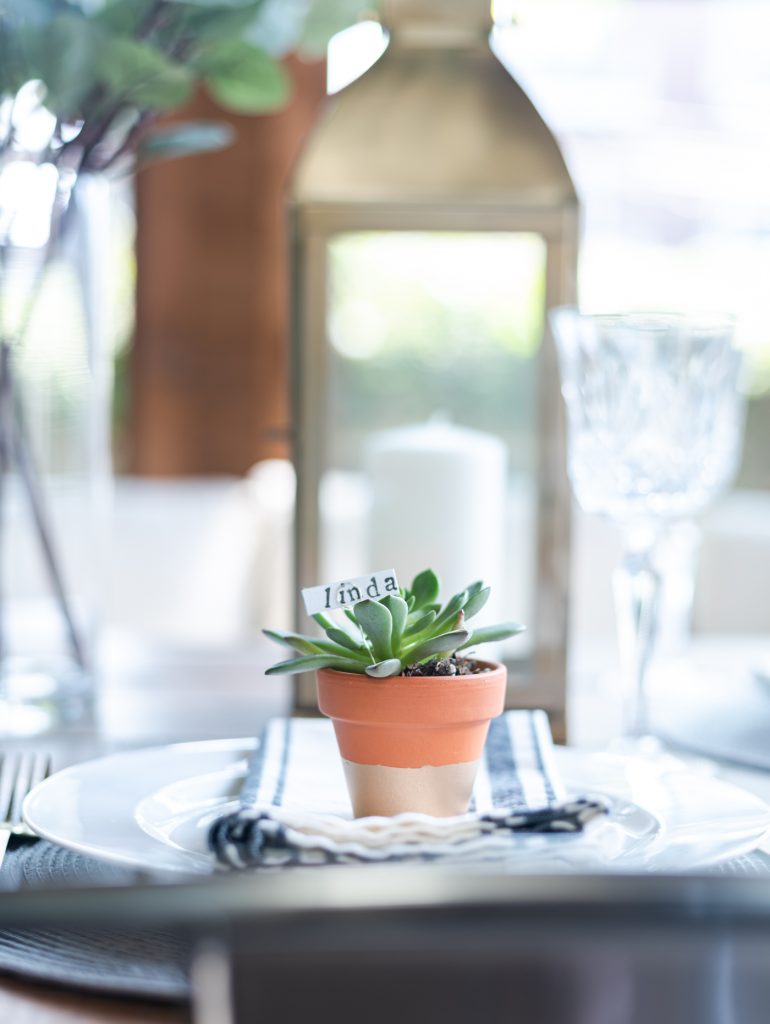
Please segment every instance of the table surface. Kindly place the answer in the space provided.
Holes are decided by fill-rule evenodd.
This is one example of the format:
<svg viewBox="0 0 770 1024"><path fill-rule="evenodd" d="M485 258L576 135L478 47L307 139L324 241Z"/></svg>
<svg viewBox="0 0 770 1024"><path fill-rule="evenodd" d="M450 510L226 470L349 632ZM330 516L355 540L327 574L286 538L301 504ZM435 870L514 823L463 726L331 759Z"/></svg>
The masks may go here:
<svg viewBox="0 0 770 1024"><path fill-rule="evenodd" d="M60 766L110 750L182 740L240 736L257 732L268 717L285 713L290 705L290 684L284 679L266 678L263 671L272 660L272 652L261 644L218 650L174 650L154 648L129 637L113 635L105 649L102 680L93 717L79 726L35 740L35 745L51 750ZM4 978L0 982L0 1021L6 1024L175 1024L189 1019L189 1008L86 995ZM581 661L571 666L571 712L569 717L572 742L585 747L604 747L617 727L612 676L612 654L585 651ZM721 655L734 667L740 660L748 666L770 647L762 637L753 642L745 638L731 642L707 642L700 647L711 664ZM770 801L770 773L719 765L719 773ZM216 693L216 709L212 712L212 692Z"/></svg>

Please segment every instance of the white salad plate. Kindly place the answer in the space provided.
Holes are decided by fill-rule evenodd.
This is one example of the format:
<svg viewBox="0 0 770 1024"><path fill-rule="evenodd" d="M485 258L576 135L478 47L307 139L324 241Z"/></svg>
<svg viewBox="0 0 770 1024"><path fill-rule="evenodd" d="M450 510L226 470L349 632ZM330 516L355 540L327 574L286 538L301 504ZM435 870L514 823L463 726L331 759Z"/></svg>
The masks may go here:
<svg viewBox="0 0 770 1024"><path fill-rule="evenodd" d="M234 810L255 740L243 739L187 743L115 754L65 769L38 785L24 801L25 822L37 835L80 853L151 872L212 873L216 864L206 845L209 826L218 815ZM770 829L770 807L755 796L712 775L694 770L673 757L642 758L556 747L554 751L556 765L571 795L601 796L608 802L610 814L578 836L524 836L514 839L504 870L538 870L693 871L754 851Z"/></svg>

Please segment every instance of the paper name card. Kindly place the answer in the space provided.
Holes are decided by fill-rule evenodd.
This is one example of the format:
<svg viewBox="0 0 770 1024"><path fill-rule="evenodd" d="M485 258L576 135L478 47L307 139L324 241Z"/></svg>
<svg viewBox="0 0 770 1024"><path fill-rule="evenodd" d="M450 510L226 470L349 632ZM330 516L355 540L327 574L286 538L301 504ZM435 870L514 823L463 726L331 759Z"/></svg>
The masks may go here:
<svg viewBox="0 0 770 1024"><path fill-rule="evenodd" d="M399 588L394 569L380 571L355 578L303 589L302 595L307 613L311 615L336 609L350 607L360 601L368 599L377 600L390 594L399 596Z"/></svg>

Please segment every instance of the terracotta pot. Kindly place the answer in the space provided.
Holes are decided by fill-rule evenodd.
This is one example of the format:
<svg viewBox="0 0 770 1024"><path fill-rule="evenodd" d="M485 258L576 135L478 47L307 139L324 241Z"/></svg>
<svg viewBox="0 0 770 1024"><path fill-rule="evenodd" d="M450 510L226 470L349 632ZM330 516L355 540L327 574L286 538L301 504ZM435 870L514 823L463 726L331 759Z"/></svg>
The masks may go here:
<svg viewBox="0 0 770 1024"><path fill-rule="evenodd" d="M490 721L503 711L507 669L501 664L480 662L488 671L468 676L394 677L376 681L367 676L324 669L317 673L318 701L321 712L333 721L355 816L392 815L411 810L442 817L466 812Z"/></svg>

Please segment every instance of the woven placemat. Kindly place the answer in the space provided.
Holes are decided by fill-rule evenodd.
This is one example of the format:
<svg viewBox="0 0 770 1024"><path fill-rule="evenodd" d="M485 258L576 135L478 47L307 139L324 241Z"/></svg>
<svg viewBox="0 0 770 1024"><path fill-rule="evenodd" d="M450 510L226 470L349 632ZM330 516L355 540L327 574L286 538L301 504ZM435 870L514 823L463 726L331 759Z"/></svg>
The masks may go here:
<svg viewBox="0 0 770 1024"><path fill-rule="evenodd" d="M189 997L188 973L189 949L177 936L156 929L144 929L140 932L99 933L71 930L34 929L21 932L0 931L0 972L99 993L154 1000L183 1001ZM0 875L0 888L7 890L50 887L115 885L130 884L140 878L135 872L78 854L44 841L20 842L8 851Z"/></svg>

